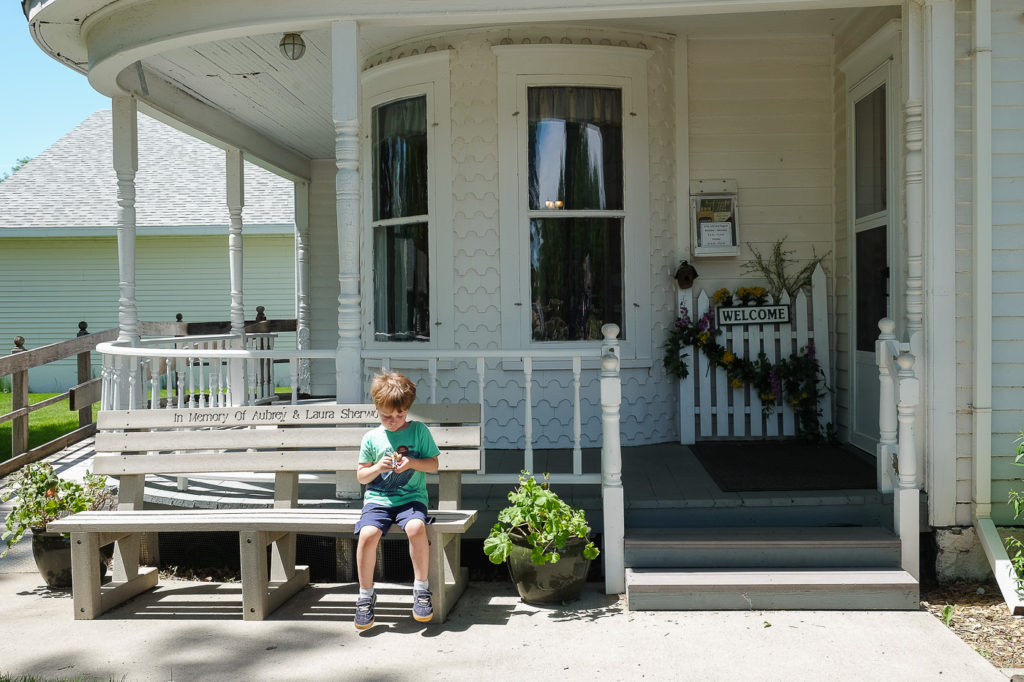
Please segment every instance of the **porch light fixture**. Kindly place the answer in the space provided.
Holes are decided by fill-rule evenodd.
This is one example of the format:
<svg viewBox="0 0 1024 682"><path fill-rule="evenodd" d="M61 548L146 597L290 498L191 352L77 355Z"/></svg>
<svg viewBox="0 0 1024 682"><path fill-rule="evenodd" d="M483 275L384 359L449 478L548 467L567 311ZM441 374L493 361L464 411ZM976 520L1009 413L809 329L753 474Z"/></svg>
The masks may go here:
<svg viewBox="0 0 1024 682"><path fill-rule="evenodd" d="M294 61L299 59L304 55L306 47L305 43L300 34L296 33L285 33L282 38L279 44L280 49L285 58Z"/></svg>

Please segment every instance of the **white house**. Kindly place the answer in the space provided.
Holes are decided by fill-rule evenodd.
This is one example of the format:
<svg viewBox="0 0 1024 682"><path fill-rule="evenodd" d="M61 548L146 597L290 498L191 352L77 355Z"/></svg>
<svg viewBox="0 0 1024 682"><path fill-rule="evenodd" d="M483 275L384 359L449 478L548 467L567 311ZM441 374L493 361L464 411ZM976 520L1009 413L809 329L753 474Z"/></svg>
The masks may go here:
<svg viewBox="0 0 1024 682"><path fill-rule="evenodd" d="M99 110L89 117L0 185L0 342L12 348L15 336L23 336L29 349L75 337L79 321L87 321L90 333L117 327L118 265L116 176L112 166L111 110ZM172 322L178 313L191 322L229 319L227 222L229 217L224 193L226 170L224 151L142 114L138 119L140 165L137 210L138 262L137 299L147 321ZM252 164L247 164L246 185L249 197L244 266L252 317L258 304L273 318L294 318L294 195L292 183ZM61 392L78 381L73 359L33 369L29 376L31 391ZM95 372L99 372L99 357L94 357Z"/></svg>
<svg viewBox="0 0 1024 682"><path fill-rule="evenodd" d="M166 0L23 0L29 27L40 47L111 97L122 253L130 255L138 224L130 207L144 195L135 180L137 109L152 113L230 149L227 193L233 236L245 233L240 163L245 158L296 182L299 332L308 331L312 393L345 402L361 402L367 375L384 360L412 367L437 400L483 402L489 448L603 447L607 589L621 589L622 489L618 447L680 441L679 382L662 368L662 344L677 312L676 265L688 258L706 291L760 284L742 266L784 236L801 260L824 254L833 422L839 438L876 458L881 491L893 489L905 568L916 577L917 525L935 534L948 572L966 571L947 544L976 532L992 566L1001 560L993 523L1011 521L1005 497L1015 478L1012 442L1024 423L1020 252L1024 207L1018 187L1024 173L1024 21L1014 0L711 0L495 2ZM122 345L138 345L135 320L146 317L129 261L120 270ZM243 316L241 279L231 281L233 321ZM703 192L727 201L690 209ZM606 380L617 387L598 399L597 386ZM918 520L918 490L927 501ZM618 423L610 443L605 424Z"/></svg>

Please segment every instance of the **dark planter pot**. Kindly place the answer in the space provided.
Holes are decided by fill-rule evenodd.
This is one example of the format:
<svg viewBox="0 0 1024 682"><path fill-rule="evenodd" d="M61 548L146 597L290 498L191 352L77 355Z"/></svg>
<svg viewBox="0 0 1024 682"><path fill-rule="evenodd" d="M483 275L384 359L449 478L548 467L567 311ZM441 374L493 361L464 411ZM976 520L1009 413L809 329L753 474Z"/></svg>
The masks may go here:
<svg viewBox="0 0 1024 682"><path fill-rule="evenodd" d="M32 530L32 550L36 566L49 588L67 588L72 586L71 567L71 545L69 536L64 538L61 534ZM102 578L106 572L107 560L112 556L113 546L109 545L101 549L100 573Z"/></svg>
<svg viewBox="0 0 1024 682"><path fill-rule="evenodd" d="M587 540L580 538L571 539L560 554L560 560L556 563L536 564L532 562L530 547L519 544L513 537L513 545L508 558L508 565L511 576L523 601L532 604L557 604L578 599L588 573L591 560L582 556Z"/></svg>

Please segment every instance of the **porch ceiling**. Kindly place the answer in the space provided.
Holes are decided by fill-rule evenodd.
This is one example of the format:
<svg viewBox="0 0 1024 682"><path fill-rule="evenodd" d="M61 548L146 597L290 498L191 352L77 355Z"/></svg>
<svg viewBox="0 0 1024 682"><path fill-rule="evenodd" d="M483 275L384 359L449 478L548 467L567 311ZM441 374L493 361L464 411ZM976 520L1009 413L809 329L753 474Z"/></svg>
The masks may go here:
<svg viewBox="0 0 1024 682"><path fill-rule="evenodd" d="M233 3L207 2L211 16L198 31L194 15L159 32L139 25L145 3L96 0L27 0L33 36L43 49L73 68L85 72L87 60L94 69L89 75L96 88L111 95L130 91L168 122L180 121L213 142L218 138L267 161L270 166L300 177L309 159L333 158L335 133L332 125L330 23L342 17L316 12L317 0L277 5L281 10L267 9L272 3L257 2L247 7L253 19L227 16L224 9ZM446 12L434 7L430 22L389 16L360 19L360 53L366 55L445 31L462 30L526 21L554 21L548 15L559 8L563 15L588 18L558 23L702 37L733 35L831 35L865 6L887 4L878 0L848 0L843 7L819 9L831 3L806 0L774 3L783 11L712 14L691 14L743 7L763 8L772 3L708 3L690 2L624 5L572 9L579 2L562 0L558 7L526 14L491 8L489 3L474 3L473 11ZM277 47L285 30L300 30L308 48L299 61L285 61ZM130 67L104 73L114 63L125 64L131 58ZM183 3L161 3L164 8L183 6L192 4L187 0ZM99 48L94 43L103 35L109 36ZM135 64L143 66L142 80ZM124 21L117 22L123 7Z"/></svg>

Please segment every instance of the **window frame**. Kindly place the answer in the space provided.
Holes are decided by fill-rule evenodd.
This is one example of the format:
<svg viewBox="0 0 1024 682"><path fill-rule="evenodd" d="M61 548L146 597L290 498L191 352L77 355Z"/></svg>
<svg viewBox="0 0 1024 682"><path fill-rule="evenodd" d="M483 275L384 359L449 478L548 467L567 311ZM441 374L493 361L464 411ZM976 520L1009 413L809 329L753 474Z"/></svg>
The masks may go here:
<svg viewBox="0 0 1024 682"><path fill-rule="evenodd" d="M400 347L414 349L450 348L453 344L454 312L451 306L442 307L441 302L451 300L453 284L451 172L450 62L448 50L388 62L367 70L361 76L361 112L363 142L362 167L367 170L362 174L363 196L369 198L362 202L363 227L360 248L370 266L361 268L363 347L369 349L392 349ZM421 96L426 97L427 135L427 215L374 221L373 214L373 183L376 170L373 166L373 108L401 100ZM400 340L377 340L374 313L377 293L374 288L374 228L379 225L427 223L430 341Z"/></svg>
<svg viewBox="0 0 1024 682"><path fill-rule="evenodd" d="M649 209L649 157L646 64L652 53L646 49L583 45L510 45L492 47L498 61L498 125L502 347L533 349L547 348L570 349L595 347L601 341L534 341L530 316L530 219L538 217L552 217L549 209L530 210L528 195L529 169L527 89L532 86L598 87L619 89L622 94L623 209L615 210L558 211L560 217L621 217L623 256L621 358L650 360L651 354L651 287Z"/></svg>

